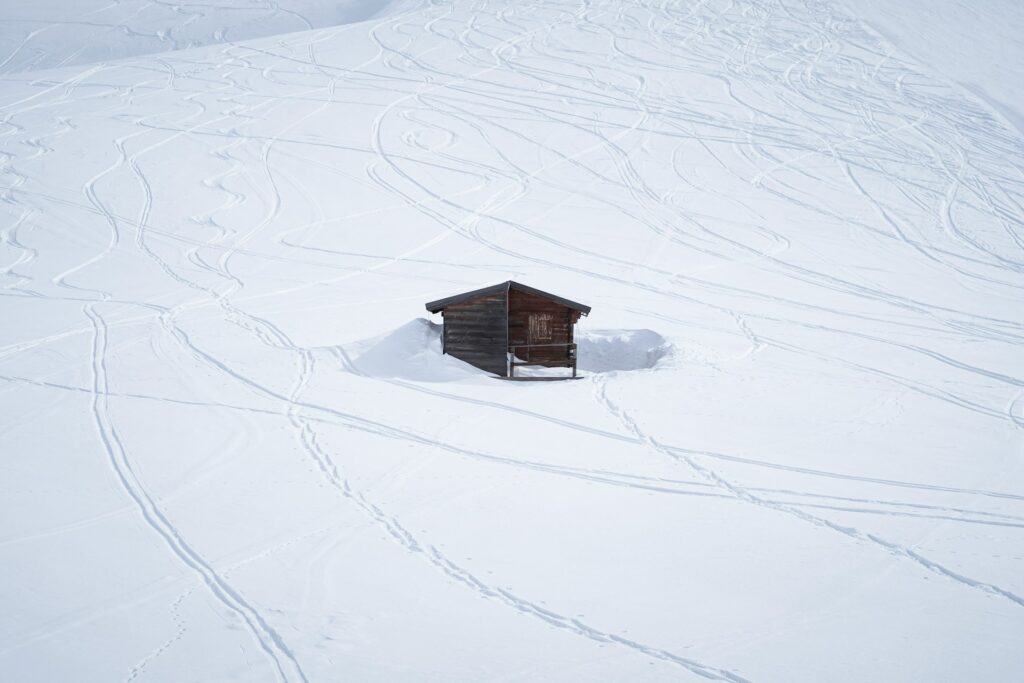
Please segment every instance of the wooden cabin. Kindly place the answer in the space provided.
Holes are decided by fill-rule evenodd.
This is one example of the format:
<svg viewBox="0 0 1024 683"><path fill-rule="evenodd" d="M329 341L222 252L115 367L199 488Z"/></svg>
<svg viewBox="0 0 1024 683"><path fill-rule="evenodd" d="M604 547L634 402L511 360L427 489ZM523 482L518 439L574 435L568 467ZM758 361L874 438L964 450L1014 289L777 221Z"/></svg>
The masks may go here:
<svg viewBox="0 0 1024 683"><path fill-rule="evenodd" d="M430 313L441 313L443 317L442 351L500 377L514 377L516 366L529 365L572 368L572 377L576 376L577 348L574 339L574 327L579 318L589 314L591 307L512 281L507 281L500 284L448 297L425 304Z"/></svg>

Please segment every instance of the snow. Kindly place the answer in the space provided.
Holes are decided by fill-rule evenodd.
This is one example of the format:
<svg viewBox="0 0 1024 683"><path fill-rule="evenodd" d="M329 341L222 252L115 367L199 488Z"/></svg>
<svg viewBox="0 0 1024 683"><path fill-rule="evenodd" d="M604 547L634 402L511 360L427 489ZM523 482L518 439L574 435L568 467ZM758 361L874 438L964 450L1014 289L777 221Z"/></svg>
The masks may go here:
<svg viewBox="0 0 1024 683"><path fill-rule="evenodd" d="M162 0L75 0L70 4L65 0L6 0L0 20L0 74L21 72L120 59L227 42L358 22L399 10L403 5L401 0L237 0L193 0L179 4Z"/></svg>
<svg viewBox="0 0 1024 683"><path fill-rule="evenodd" d="M585 327L577 337L578 351L578 365L580 369L594 373L604 373L618 371L631 371L656 368L669 361L672 355L671 344L658 333L648 329L632 330L590 330Z"/></svg>
<svg viewBox="0 0 1024 683"><path fill-rule="evenodd" d="M0 679L20 681L333 681L337 680L922 681L1017 680L1024 669L1024 136L978 92L1013 108L1016 84L992 78L1024 63L1011 29L1020 13L1001 2L988 15L932 11L919 39L900 32L908 11L871 3L683 2L305 4L293 3L76 3L4 4L0 16L0 358ZM502 382L440 352L438 318L426 318L423 303L509 278L593 306L579 327L580 381ZM977 38L998 21L1006 28L952 72L921 47L956 32ZM986 49L1008 57L984 69Z"/></svg>
<svg viewBox="0 0 1024 683"><path fill-rule="evenodd" d="M368 377L385 378L395 378L428 382L462 381L479 383L487 379L476 368L451 356L442 354L441 333L442 326L421 318L413 320L391 332L337 349L339 358L351 372Z"/></svg>
<svg viewBox="0 0 1024 683"><path fill-rule="evenodd" d="M1010 0L990 0L983 4L961 0L936 0L925 3L889 2L882 0L844 0L856 16L874 30L882 33L894 50L906 53L929 67L931 72L960 85L989 105L1020 131L1024 131L1024 62L1021 58L1024 44L1024 4Z"/></svg>

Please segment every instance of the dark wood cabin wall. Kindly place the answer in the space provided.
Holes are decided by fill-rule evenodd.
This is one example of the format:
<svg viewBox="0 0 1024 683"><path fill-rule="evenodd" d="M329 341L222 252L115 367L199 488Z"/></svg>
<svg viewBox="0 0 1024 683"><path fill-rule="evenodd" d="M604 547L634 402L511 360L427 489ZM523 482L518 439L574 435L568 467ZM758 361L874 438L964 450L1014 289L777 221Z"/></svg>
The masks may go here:
<svg viewBox="0 0 1024 683"><path fill-rule="evenodd" d="M446 306L443 312L444 322L443 333L444 352L482 369L503 376L507 375L506 351L507 347L506 306L506 293L501 293Z"/></svg>
<svg viewBox="0 0 1024 683"><path fill-rule="evenodd" d="M544 342L535 341L535 343L566 344L574 342L574 325L581 314L576 310L535 295L511 289L509 293L508 333L510 346L529 343L529 320L531 312L551 315L551 339ZM534 362L564 365L568 359L568 348L563 346L535 348L530 351L529 360ZM525 349L516 352L518 359L527 360L527 353Z"/></svg>

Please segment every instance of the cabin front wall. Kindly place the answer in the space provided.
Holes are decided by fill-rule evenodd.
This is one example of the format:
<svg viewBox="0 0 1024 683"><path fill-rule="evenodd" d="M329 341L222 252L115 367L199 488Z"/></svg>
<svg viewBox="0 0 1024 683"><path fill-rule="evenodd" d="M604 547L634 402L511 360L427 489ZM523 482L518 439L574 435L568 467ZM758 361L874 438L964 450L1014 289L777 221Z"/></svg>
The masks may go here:
<svg viewBox="0 0 1024 683"><path fill-rule="evenodd" d="M581 314L576 310L535 295L511 289L509 293L508 326L509 352L514 350L517 359L550 366L565 366L570 362L569 349L566 345L574 342L574 326ZM552 344L561 346L535 346L540 344Z"/></svg>
<svg viewBox="0 0 1024 683"><path fill-rule="evenodd" d="M446 306L443 310L443 351L483 370L503 377L507 375L507 357L506 292Z"/></svg>

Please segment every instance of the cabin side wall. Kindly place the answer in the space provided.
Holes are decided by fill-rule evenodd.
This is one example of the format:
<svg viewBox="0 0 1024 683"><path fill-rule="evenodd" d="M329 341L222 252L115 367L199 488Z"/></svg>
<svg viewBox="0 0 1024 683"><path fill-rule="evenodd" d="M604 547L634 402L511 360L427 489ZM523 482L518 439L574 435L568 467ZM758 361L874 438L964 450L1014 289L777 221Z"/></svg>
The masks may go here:
<svg viewBox="0 0 1024 683"><path fill-rule="evenodd" d="M571 344L574 340L574 326L581 314L574 309L535 295L511 289L509 295L508 330L509 346L532 344ZM564 366L569 361L568 348L564 346L541 347L530 348L528 359L526 349L516 350L516 358L546 365ZM534 318L531 326L531 314Z"/></svg>
<svg viewBox="0 0 1024 683"><path fill-rule="evenodd" d="M506 292L455 304L444 307L443 344L444 352L488 372L507 377L507 358Z"/></svg>

